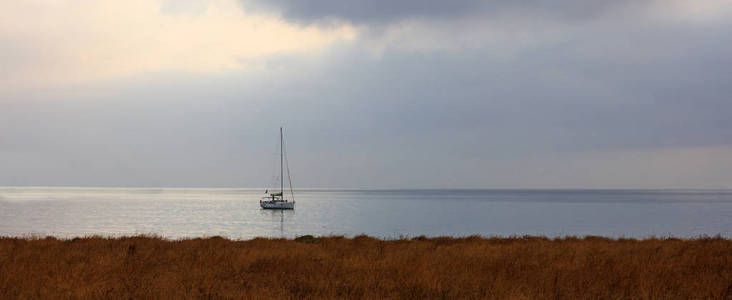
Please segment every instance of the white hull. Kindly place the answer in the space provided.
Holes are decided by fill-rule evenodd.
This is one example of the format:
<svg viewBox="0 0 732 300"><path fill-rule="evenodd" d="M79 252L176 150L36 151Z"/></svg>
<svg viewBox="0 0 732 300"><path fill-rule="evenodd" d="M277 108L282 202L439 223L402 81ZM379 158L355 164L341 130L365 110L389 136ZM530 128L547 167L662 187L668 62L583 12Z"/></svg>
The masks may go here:
<svg viewBox="0 0 732 300"><path fill-rule="evenodd" d="M294 209L294 206L295 202L275 201L271 201L263 200L261 201L260 202L260 206L264 209Z"/></svg>

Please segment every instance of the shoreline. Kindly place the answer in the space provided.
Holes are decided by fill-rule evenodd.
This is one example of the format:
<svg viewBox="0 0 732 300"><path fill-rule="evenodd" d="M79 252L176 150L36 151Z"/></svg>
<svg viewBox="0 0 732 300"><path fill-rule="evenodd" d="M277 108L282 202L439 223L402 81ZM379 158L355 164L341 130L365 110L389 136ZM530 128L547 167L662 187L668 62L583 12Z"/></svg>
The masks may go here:
<svg viewBox="0 0 732 300"><path fill-rule="evenodd" d="M534 239L550 241L578 240L593 239L605 240L613 242L634 241L638 242L647 241L686 241L709 240L732 240L732 236L727 236L720 233L712 235L702 234L692 236L652 235L642 237L626 236L576 235L546 236L542 235L482 235L478 234L460 235L424 235L412 236L408 235L380 236L375 236L364 234L340 234L318 235L284 236L277 237L273 236L260 236L240 238L218 235L186 236L182 237L166 236L154 233L108 235L102 234L94 234L74 236L62 236L30 233L22 235L6 235L0 234L0 241L17 239L29 241L38 240L45 240L72 241L88 239L118 240L123 239L149 238L166 242L178 242L191 240L221 239L233 242L246 242L254 240L296 241L301 238L332 239L345 239L368 238L385 242L419 240L450 239L455 240L472 239L495 240L505 240Z"/></svg>

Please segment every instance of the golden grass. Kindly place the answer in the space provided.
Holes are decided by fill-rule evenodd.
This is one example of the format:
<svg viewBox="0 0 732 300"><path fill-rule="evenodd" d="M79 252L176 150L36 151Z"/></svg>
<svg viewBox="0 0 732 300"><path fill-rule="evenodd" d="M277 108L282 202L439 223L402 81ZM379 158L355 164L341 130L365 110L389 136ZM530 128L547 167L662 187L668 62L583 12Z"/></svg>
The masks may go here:
<svg viewBox="0 0 732 300"><path fill-rule="evenodd" d="M278 298L391 298L414 299L436 298L459 299L481 298L524 299L731 299L732 292L732 240L722 238L618 240L597 237L550 239L535 237L507 238L419 238L386 241L363 236L353 238L331 237L319 238L305 237L294 240L259 238L247 241L233 241L218 237L173 241L152 237L105 238L91 237L71 240L0 238L0 299L47 298L143 298L166 299L201 298L273 299Z"/></svg>

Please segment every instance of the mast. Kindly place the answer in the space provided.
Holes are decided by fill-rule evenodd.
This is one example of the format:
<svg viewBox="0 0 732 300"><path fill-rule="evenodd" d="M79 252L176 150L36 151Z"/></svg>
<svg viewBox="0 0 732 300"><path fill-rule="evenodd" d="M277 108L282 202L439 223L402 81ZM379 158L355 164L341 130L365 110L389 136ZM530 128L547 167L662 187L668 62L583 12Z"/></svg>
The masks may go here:
<svg viewBox="0 0 732 300"><path fill-rule="evenodd" d="M281 146L280 148L281 152L280 156L281 164L281 174L280 178L281 184L281 190L280 194L282 198L282 200L284 200L283 187L284 182L283 173L283 140L282 127L280 127L280 138Z"/></svg>

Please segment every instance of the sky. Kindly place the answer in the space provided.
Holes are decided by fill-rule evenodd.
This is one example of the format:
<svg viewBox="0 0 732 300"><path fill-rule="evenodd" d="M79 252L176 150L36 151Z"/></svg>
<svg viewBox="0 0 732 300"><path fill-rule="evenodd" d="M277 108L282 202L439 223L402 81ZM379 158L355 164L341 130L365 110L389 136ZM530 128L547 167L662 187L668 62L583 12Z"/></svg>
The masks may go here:
<svg viewBox="0 0 732 300"><path fill-rule="evenodd" d="M368 0L72 0L0 1L0 186L231 187L262 187L270 184L278 166L278 127L283 126L294 187L355 188L732 188L732 2L725 0L692 1L560 0L504 1Z"/></svg>

